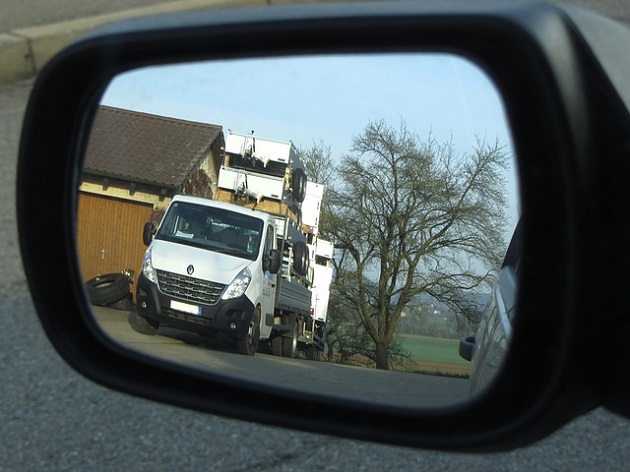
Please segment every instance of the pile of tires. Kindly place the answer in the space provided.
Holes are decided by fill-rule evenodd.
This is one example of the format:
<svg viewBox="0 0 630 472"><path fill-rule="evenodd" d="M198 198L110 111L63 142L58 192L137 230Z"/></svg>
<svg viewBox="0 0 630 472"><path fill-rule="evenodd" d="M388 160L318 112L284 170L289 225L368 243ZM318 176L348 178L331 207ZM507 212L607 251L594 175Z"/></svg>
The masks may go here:
<svg viewBox="0 0 630 472"><path fill-rule="evenodd" d="M89 299L91 304L97 306L105 306L116 309L123 310L130 310L133 308L132 295L130 291L129 276L123 273L112 273L99 276L89 280L85 284Z"/></svg>

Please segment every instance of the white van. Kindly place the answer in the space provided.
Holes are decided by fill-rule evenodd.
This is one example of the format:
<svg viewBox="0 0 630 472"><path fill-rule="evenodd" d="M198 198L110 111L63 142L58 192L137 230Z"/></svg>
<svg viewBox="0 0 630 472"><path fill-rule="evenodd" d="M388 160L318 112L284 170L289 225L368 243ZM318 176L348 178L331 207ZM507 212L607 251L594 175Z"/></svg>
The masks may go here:
<svg viewBox="0 0 630 472"><path fill-rule="evenodd" d="M260 340L268 340L275 354L293 357L310 316L312 296L307 279L309 255L303 236L299 231L290 231L291 227L283 217L224 202L187 196L175 196L171 202L157 231L150 222L145 225L144 242L149 246L145 255L136 293L137 315L132 326L138 331L151 335L163 324L209 336L224 335L235 340L238 352L249 355L256 354Z"/></svg>

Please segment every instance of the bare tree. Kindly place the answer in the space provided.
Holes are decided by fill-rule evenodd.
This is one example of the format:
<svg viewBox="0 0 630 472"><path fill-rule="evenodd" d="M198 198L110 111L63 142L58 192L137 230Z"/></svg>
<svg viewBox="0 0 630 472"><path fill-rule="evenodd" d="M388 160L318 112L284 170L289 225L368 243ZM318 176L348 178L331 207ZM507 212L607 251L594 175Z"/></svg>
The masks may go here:
<svg viewBox="0 0 630 472"><path fill-rule="evenodd" d="M336 167L338 183L328 192L324 233L334 241L337 254L334 261L336 273L335 290L359 315L364 328L374 343L374 357L377 369L388 369L390 351L397 323L406 305L420 294L427 294L447 305L461 317L474 317L473 305L465 295L481 288L499 264L504 251L503 231L505 224L505 182L503 176L508 160L505 150L497 143L491 146L479 142L471 154L465 158L457 155L451 142L440 146L432 137L424 143L408 131L404 121L397 130L380 121L368 123L361 135L354 137L351 153Z"/></svg>
<svg viewBox="0 0 630 472"><path fill-rule="evenodd" d="M328 361L343 364L351 364L372 367L376 366L376 352L374 340L369 335L361 318L356 311L354 307L336 293L335 286L333 286L329 308L330 315L327 329ZM388 356L389 367L393 369L403 366L404 362L412 358L410 354L395 337L389 345Z"/></svg>
<svg viewBox="0 0 630 472"><path fill-rule="evenodd" d="M331 184L335 174L334 167L334 163L331 156L331 147L327 145L320 139L319 143L314 141L310 148L300 148L299 153L302 161L306 169L307 174L310 181L327 186Z"/></svg>

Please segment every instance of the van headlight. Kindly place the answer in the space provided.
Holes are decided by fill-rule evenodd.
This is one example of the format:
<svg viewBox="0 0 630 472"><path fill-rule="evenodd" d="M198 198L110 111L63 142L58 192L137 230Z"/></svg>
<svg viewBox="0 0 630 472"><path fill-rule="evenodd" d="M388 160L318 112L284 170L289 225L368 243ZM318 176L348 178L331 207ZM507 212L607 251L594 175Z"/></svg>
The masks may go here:
<svg viewBox="0 0 630 472"><path fill-rule="evenodd" d="M157 279L156 272L153 266L152 261L152 250L150 247L145 253L143 260L142 268L142 272L147 279L153 283L157 285Z"/></svg>
<svg viewBox="0 0 630 472"><path fill-rule="evenodd" d="M250 283L252 278L250 269L246 267L239 273L227 287L224 292L221 298L224 300L233 299L239 297L244 294Z"/></svg>

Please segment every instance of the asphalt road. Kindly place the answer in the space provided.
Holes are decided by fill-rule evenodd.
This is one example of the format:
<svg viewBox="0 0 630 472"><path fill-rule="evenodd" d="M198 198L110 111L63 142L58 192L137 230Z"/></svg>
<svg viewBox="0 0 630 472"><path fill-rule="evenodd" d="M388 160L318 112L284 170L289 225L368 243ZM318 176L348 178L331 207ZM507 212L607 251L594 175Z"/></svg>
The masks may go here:
<svg viewBox="0 0 630 472"><path fill-rule="evenodd" d="M237 380L251 381L277 388L287 388L299 392L315 393L353 401L375 402L385 405L395 406L424 407L449 406L468 400L470 389L468 379L450 378L441 376L414 374L392 371L385 371L321 362L309 362L302 358L288 358L273 356L261 346L255 357L239 355L235 352L233 343L221 342L176 329L161 326L155 336L149 336L135 332L127 322L128 312L104 307L92 307L96 320L106 335L117 343L146 355L214 374L225 375ZM311 379L319 379L316 383Z"/></svg>
<svg viewBox="0 0 630 472"><path fill-rule="evenodd" d="M168 3L170 0L110 0L102 1L52 0L3 0L0 9L0 32L5 32L19 28L36 26L117 11L132 8L138 8Z"/></svg>
<svg viewBox="0 0 630 472"><path fill-rule="evenodd" d="M86 380L67 367L49 344L37 322L19 260L14 207L14 181L19 127L30 86L29 82L0 86L0 257L0 318L2 325L0 332L0 471L79 470L120 471L220 470L299 471L312 469L326 471L357 470L362 471L419 470L575 471L626 470L630 459L630 422L601 410L588 414L536 445L507 453L491 455L451 454L378 445L268 427L220 418L156 404L107 390ZM42 270L55 277L55 269L42 262Z"/></svg>
<svg viewBox="0 0 630 472"><path fill-rule="evenodd" d="M74 19L132 8L138 8L166 3L177 3L178 0L111 0L97 1L67 0L3 0L0 9L0 33L9 31L13 29L33 26ZM627 0L549 0L553 2L568 3L588 7L602 12L611 17L621 21L630 22L630 11ZM291 3L290 0L265 0L269 4Z"/></svg>

